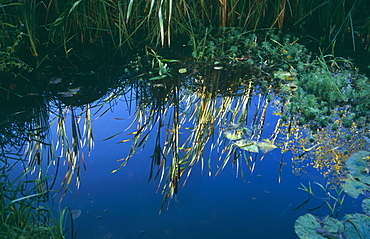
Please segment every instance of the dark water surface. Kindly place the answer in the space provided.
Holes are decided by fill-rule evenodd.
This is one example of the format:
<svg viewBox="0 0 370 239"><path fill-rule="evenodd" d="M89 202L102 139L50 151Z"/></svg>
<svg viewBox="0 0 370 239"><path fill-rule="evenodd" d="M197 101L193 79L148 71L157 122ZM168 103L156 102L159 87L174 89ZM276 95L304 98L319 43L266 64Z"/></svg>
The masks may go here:
<svg viewBox="0 0 370 239"><path fill-rule="evenodd" d="M207 170L201 170L201 164L196 165L186 184L171 201L168 210L164 209L159 215L160 205L163 197L160 193L156 193L158 181L148 183L148 178L154 141L154 134L150 137L144 150L137 151L126 167L113 174L110 173L120 164L117 160L126 156L130 147L130 142L117 144L122 138L117 137L109 140L105 139L127 128L132 121L123 100L115 108L93 122L95 145L90 157L85 157L87 171L82 173L80 190L67 193L60 207L68 206L73 210L81 210L81 215L74 220L74 228L78 230L76 238L102 239L115 238L119 239L132 238L174 238L179 239L196 238L248 238L252 239L267 238L297 238L294 232L294 224L296 219L307 212L307 208L294 210L301 204L309 198L309 194L298 189L301 183L307 185L308 181L326 183L316 170L300 176L293 175L288 153L285 156L287 165L283 166L282 182L278 183L279 165L281 158L280 149L275 149L268 153L262 161L258 161L253 173L245 166L245 182L240 176L236 177L236 167L229 163L217 177L209 176ZM267 134L272 130L276 117L272 116L270 111L267 121ZM352 205L349 198L348 206L344 211L348 213L359 208ZM314 199L308 208L319 206L324 202ZM323 215L330 214L324 210ZM128 134L130 129L122 135ZM114 118L127 119L118 120Z"/></svg>

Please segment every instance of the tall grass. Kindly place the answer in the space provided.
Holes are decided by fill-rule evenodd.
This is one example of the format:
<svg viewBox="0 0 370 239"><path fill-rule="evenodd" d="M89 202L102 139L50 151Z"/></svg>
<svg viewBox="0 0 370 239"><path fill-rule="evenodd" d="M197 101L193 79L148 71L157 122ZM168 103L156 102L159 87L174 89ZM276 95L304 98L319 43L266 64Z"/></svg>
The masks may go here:
<svg viewBox="0 0 370 239"><path fill-rule="evenodd" d="M364 0L332 0L294 1L280 0L269 1L263 0L221 0L184 1L162 0L130 0L92 1L70 0L61 2L53 1L48 2L37 0L24 1L20 0L16 3L1 5L2 18L6 24L19 28L28 35L29 43L29 49L33 55L38 56L38 48L43 47L49 43L53 43L64 48L65 52L71 51L77 42L103 44L109 43L116 47L128 44L133 47L139 42L149 42L162 45L170 45L173 37L179 34L193 34L194 29L201 32L208 27L240 27L247 30L262 28L275 28L284 29L302 34L313 34L320 42L333 43L342 37L350 37L355 45L355 35L365 36L370 33L363 27L367 22L366 7L369 3Z"/></svg>
<svg viewBox="0 0 370 239"><path fill-rule="evenodd" d="M4 165L2 165L0 179L1 177L0 198L0 237L9 239L30 238L41 238L64 239L65 232L63 228L63 224L64 218L59 218L60 224L53 216L47 203L48 191L42 189L44 184L47 182L45 178L39 179L29 179L27 175L30 172L26 171L18 175Z"/></svg>

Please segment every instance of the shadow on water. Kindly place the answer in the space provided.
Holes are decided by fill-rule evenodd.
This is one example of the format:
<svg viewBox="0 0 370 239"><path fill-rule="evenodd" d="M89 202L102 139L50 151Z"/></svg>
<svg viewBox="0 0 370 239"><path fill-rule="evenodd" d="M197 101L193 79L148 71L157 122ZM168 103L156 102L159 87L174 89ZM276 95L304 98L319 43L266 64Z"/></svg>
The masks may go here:
<svg viewBox="0 0 370 239"><path fill-rule="evenodd" d="M244 57L220 58L215 61L193 61L186 59L164 58L151 49L147 48L124 62L118 57L93 54L89 56L72 56L59 64L40 68L32 75L40 85L31 88L23 81L12 88L21 90L4 91L2 95L6 101L1 118L2 164L13 167L11 161L18 162L22 169L34 173L29 177L41 182L40 193L47 195L49 205L57 209L63 206L70 207L69 230L78 228L77 238L295 238L294 224L299 215L310 212L318 216L342 216L343 208L351 212L358 209L346 200L339 188L347 172L342 161L354 152L369 147L368 129L352 125L345 127L340 114L334 110L332 121L336 124L326 125L310 122L308 112L304 122L299 118L300 106L292 109L301 89L305 87L293 73L271 59L269 67L265 61ZM329 85L334 93L341 96L334 84ZM314 190L310 182L317 182ZM350 114L350 110L345 108L345 114ZM61 202L57 207L53 201Z"/></svg>

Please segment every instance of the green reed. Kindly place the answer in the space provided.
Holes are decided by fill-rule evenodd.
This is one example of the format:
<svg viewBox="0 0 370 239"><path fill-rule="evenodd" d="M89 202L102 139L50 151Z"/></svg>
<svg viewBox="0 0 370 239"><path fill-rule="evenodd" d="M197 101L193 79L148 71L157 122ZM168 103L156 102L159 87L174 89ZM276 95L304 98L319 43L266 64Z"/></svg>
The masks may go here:
<svg viewBox="0 0 370 239"><path fill-rule="evenodd" d="M0 237L3 238L15 239L24 238L45 238L60 239L64 238L64 224L58 222L53 216L47 204L47 199L49 191L45 190L40 190L47 181L47 178L35 179L28 179L28 175L29 171L25 171L18 175L3 166L1 170L0 209ZM61 222L65 220L60 217Z"/></svg>
<svg viewBox="0 0 370 239"><path fill-rule="evenodd" d="M194 31L201 31L211 27L240 27L246 30L265 28L277 28L297 32L301 34L312 34L318 41L334 44L340 37L351 38L354 49L356 34L363 38L369 33L366 27L366 11L360 10L368 4L365 0L343 0L337 1L329 0L299 1L276 0L272 1L258 0L236 1L238 0L184 1L162 0L123 1L119 0L105 1L91 1L71 0L60 2L51 1L47 3L39 0L23 1L21 0L17 3L1 5L2 15L5 24L14 26L24 32L28 36L30 52L37 57L39 49L50 43L62 46L67 53L74 48L76 43L90 43L102 45L110 43L115 47L122 46L128 43L132 48L140 42L145 42L151 44L171 45L172 39L179 34L194 36Z"/></svg>

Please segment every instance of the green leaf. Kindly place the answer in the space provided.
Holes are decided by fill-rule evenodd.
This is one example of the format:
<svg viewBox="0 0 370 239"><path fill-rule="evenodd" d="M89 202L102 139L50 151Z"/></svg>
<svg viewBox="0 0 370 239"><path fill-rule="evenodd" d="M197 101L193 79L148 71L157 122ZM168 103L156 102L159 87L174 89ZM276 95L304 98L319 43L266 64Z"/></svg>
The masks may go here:
<svg viewBox="0 0 370 239"><path fill-rule="evenodd" d="M350 196L356 199L360 194L363 194L363 191L368 189L368 186L365 184L353 178L352 175L348 175L348 178L344 179L344 181L343 190Z"/></svg>
<svg viewBox="0 0 370 239"><path fill-rule="evenodd" d="M344 231L344 227L343 223L336 219L329 217L327 217L323 225L323 227L328 233L334 237L340 233Z"/></svg>
<svg viewBox="0 0 370 239"><path fill-rule="evenodd" d="M362 202L362 208L365 214L369 216L370 216L370 198L366 198L368 199L364 199Z"/></svg>
<svg viewBox="0 0 370 239"><path fill-rule="evenodd" d="M243 136L242 132L234 130L229 130L231 131L224 131L224 133L225 137L231 140L238 140L243 138Z"/></svg>
<svg viewBox="0 0 370 239"><path fill-rule="evenodd" d="M369 167L368 169L368 164L370 161L369 157L370 153L370 152L366 151L359 151L349 156L351 157L348 157L345 163L348 169L350 174L355 178L362 182L367 184L370 185L370 176L368 173Z"/></svg>
<svg viewBox="0 0 370 239"><path fill-rule="evenodd" d="M295 231L297 235L300 239L324 239L326 238L316 232L316 230L322 226L320 224L312 214L306 214L302 216L301 216L296 220L295 225Z"/></svg>
<svg viewBox="0 0 370 239"><path fill-rule="evenodd" d="M242 147L241 148L241 149L251 152L258 153L259 151L258 146L255 144L251 144L253 145L249 145Z"/></svg>
<svg viewBox="0 0 370 239"><path fill-rule="evenodd" d="M360 214L356 213L357 214L346 214L343 219L342 221L344 221L346 230L345 231L345 238L356 239L361 239L370 238L370 217L364 214Z"/></svg>
<svg viewBox="0 0 370 239"><path fill-rule="evenodd" d="M266 139L262 140L262 141L257 143L258 148L262 150L263 151L268 152L278 147L274 145L270 140Z"/></svg>
<svg viewBox="0 0 370 239"><path fill-rule="evenodd" d="M151 80L158 80L163 79L167 77L167 75L158 75L160 76L153 77L148 79Z"/></svg>

